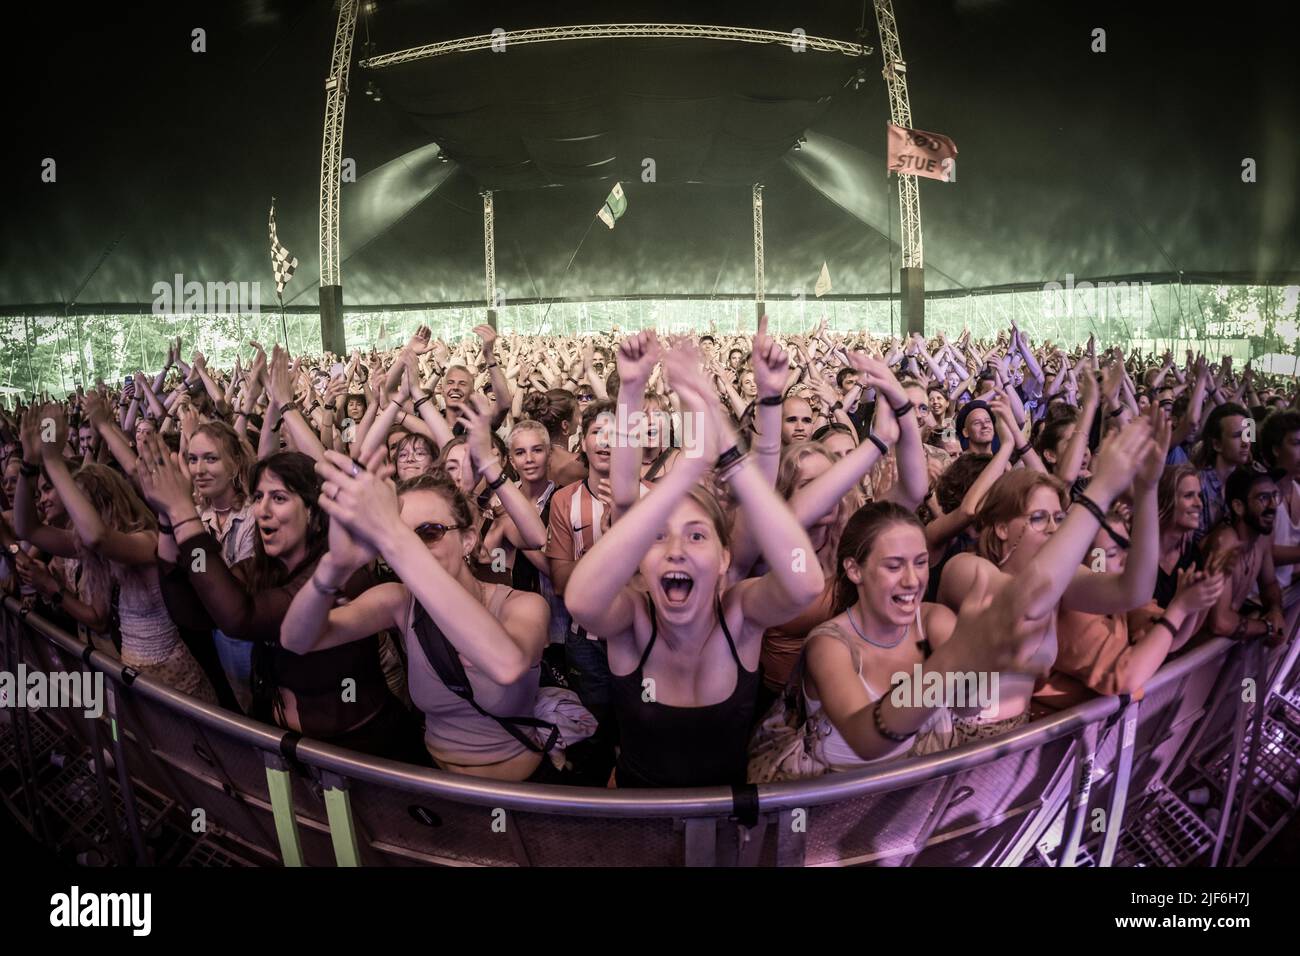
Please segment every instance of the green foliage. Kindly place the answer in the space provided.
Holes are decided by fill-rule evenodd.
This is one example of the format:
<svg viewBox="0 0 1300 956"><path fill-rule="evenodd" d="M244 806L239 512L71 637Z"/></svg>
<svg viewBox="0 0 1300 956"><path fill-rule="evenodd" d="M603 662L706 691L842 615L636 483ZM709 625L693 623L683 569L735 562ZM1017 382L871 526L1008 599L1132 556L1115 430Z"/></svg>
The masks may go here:
<svg viewBox="0 0 1300 956"><path fill-rule="evenodd" d="M930 299L926 302L926 328L955 338L968 326L976 338L993 338L1014 320L1035 342L1049 339L1068 348L1095 333L1099 342L1126 342L1149 351L1196 349L1215 357L1228 353L1243 361L1266 352L1293 352L1299 345L1300 305L1281 288L1257 286L1165 286L1144 288L1137 296L1076 295L1073 300L1052 299L1039 290ZM256 314L0 316L0 386L62 395L80 381L121 381L125 375L158 370L172 339L181 335L186 360L197 347L215 368L231 368L237 353L248 357L250 338L267 345L284 340L279 313L269 311ZM754 305L750 299L623 300L508 305L497 311L502 333L560 335L654 327L665 331L747 333L754 327ZM482 306L346 313L344 330L350 348L391 348L401 345L423 323L445 340L461 338L486 319ZM898 333L900 309L886 300L772 299L765 304L776 335L804 333L824 318L832 330L865 330L880 338ZM319 318L311 312L286 315L291 353L320 351Z"/></svg>

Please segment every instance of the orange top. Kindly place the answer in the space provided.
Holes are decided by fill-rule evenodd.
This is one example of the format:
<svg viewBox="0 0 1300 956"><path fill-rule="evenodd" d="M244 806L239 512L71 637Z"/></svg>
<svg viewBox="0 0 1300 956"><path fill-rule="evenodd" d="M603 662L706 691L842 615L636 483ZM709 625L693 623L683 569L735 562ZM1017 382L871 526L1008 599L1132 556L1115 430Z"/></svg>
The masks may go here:
<svg viewBox="0 0 1300 956"><path fill-rule="evenodd" d="M835 576L828 576L823 592L815 602L790 621L778 626L770 628L764 633L760 659L764 683L770 690L779 691L783 689L798 659L810 631L834 617Z"/></svg>
<svg viewBox="0 0 1300 956"><path fill-rule="evenodd" d="M1146 632L1151 620L1164 613L1158 605L1152 602L1125 615L1103 615L1062 609L1058 614L1057 625L1058 653L1048 680L1035 693L1035 701L1056 709L1063 709L1096 695L1116 695L1124 678L1132 651L1129 634ZM1141 699L1144 689L1138 688L1132 698Z"/></svg>

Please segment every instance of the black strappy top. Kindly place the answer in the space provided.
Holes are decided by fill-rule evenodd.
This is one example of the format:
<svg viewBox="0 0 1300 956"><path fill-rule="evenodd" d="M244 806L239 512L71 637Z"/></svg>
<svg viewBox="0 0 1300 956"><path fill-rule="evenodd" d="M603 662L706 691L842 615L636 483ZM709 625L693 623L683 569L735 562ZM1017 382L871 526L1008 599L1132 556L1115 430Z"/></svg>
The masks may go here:
<svg viewBox="0 0 1300 956"><path fill-rule="evenodd" d="M745 783L748 740L760 682L760 672L743 669L719 600L717 614L737 670L736 686L729 698L718 703L699 707L677 707L643 700L643 669L657 639L657 620L652 600L646 597L653 632L635 671L626 675L612 675L611 700L620 733L620 754L616 769L616 780L618 787L694 787L739 784Z"/></svg>

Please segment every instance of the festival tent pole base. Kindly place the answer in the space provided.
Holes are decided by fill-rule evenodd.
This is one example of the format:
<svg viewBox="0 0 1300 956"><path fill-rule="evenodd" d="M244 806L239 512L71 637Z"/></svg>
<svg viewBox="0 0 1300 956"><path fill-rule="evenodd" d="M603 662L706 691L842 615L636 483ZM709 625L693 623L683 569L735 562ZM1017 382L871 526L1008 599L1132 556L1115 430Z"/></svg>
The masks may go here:
<svg viewBox="0 0 1300 956"><path fill-rule="evenodd" d="M319 296L322 350L342 356L347 355L343 316L343 295L341 285L320 286Z"/></svg>
<svg viewBox="0 0 1300 956"><path fill-rule="evenodd" d="M905 267L900 269L900 282L902 298L902 313L903 337L907 339L914 331L925 336L925 292L923 267Z"/></svg>

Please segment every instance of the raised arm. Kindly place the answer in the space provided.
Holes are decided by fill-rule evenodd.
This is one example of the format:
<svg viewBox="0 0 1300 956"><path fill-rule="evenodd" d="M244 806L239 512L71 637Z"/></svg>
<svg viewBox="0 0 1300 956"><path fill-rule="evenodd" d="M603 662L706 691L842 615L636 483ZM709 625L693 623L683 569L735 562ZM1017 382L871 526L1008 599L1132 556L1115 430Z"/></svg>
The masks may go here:
<svg viewBox="0 0 1300 956"><path fill-rule="evenodd" d="M1091 372L1085 368L1080 383L1080 410L1075 429L1067 448L1056 468L1055 475L1068 485L1073 485L1081 470L1084 452L1087 447L1093 421L1097 413L1100 398L1098 388Z"/></svg>
<svg viewBox="0 0 1300 956"><path fill-rule="evenodd" d="M153 564L158 534L153 531L121 532L104 523L103 517L73 478L62 455L62 448L66 440L66 423L61 406L47 405L41 414L52 421L55 435L55 441L43 443L42 452L46 471L67 511L77 535L83 545L111 560L132 565Z"/></svg>
<svg viewBox="0 0 1300 956"><path fill-rule="evenodd" d="M757 331L751 343L751 354L757 392L755 400L754 421L755 437L751 447L756 466L772 487L775 487L780 463L782 403L786 381L790 372L790 356L776 339L768 334L768 320L765 314L760 318Z"/></svg>
<svg viewBox="0 0 1300 956"><path fill-rule="evenodd" d="M1165 465L1171 430L1158 406L1153 405L1146 419L1152 426L1150 444L1139 452L1139 465L1133 485L1135 516L1126 566L1122 574L1097 573L1082 567L1076 570L1075 578L1062 597L1062 607L1099 614L1128 612L1149 602L1155 590L1160 550L1159 516L1157 486Z"/></svg>
<svg viewBox="0 0 1300 956"><path fill-rule="evenodd" d="M273 350L267 373L267 393L280 418L281 426L288 429L290 437L296 449L318 461L323 458L325 447L301 410L293 402L293 388L287 352L280 351L278 344Z"/></svg>
<svg viewBox="0 0 1300 956"><path fill-rule="evenodd" d="M653 329L627 337L619 345L616 357L616 366L620 379L615 418L616 423L629 425L642 419L642 399L650 377L663 352ZM640 497L642 452L641 444L632 442L630 434L611 434L610 439L611 458L610 467L610 480L613 509L612 519L615 523L636 504Z"/></svg>
<svg viewBox="0 0 1300 956"><path fill-rule="evenodd" d="M37 513L36 502L37 480L42 459L42 406L32 405L24 411L20 424L20 438L23 449L23 461L15 494L14 511L14 530L19 539L30 542L42 550L61 557L77 557L77 540L74 532L51 527L41 522Z"/></svg>
<svg viewBox="0 0 1300 956"><path fill-rule="evenodd" d="M379 456L372 456L368 464L373 470L360 470L346 457L332 451L316 468L324 480L320 506L354 538L380 553L464 659L499 684L515 682L540 659L547 637L548 606L540 596L524 595L514 598L499 621L441 565L415 533L401 522L396 491L387 479L392 466L378 466ZM323 590L340 583L337 574L327 580L319 569L312 589ZM465 529L458 536L468 546L475 544L472 530ZM290 634L287 618L281 635Z"/></svg>
<svg viewBox="0 0 1300 956"><path fill-rule="evenodd" d="M488 400L482 394L472 394L462 409L468 432L468 445L472 467L476 477L486 480L503 506L516 534L510 542L523 550L535 550L546 546L547 530L536 507L515 484L506 478L504 469L495 459L491 443L492 415Z"/></svg>
<svg viewBox="0 0 1300 956"><path fill-rule="evenodd" d="M128 476L133 475L135 470L137 457L126 434L117 426L99 394L92 389L85 397L86 417L102 438L103 442Z"/></svg>

